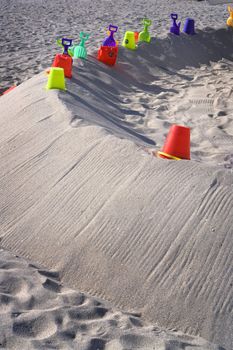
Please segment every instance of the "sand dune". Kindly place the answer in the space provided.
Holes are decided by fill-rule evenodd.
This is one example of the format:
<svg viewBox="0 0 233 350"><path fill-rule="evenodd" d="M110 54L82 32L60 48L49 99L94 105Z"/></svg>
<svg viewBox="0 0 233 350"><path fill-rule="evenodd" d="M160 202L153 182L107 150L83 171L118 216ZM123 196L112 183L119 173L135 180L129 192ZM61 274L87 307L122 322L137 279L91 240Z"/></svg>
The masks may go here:
<svg viewBox="0 0 233 350"><path fill-rule="evenodd" d="M232 51L233 37L231 28L223 28L227 17L226 4L211 6L205 1L136 2L131 7L122 0L113 3L110 9L107 1L90 2L86 1L56 1L56 11L53 2L26 0L16 2L1 0L1 29L8 28L2 39L0 58L1 90L14 82L20 82L49 66L59 48L55 48L55 39L64 35L76 38L80 30L88 28L93 35L88 45L89 55L87 61L74 61L73 79L67 82L67 92L45 91L47 77L44 71L0 98L0 218L1 262L0 275L1 321L0 340L2 348L75 348L82 345L82 350L113 349L222 349L233 350L232 268L233 254L233 176ZM136 53L120 48L118 64L111 69L96 60L96 51L106 33L106 25L111 22L120 25L118 38L121 42L125 29L138 30L141 17L149 13L153 21L152 31L155 37L150 45L140 44ZM170 126L175 123L189 126L191 130L191 161L174 162L156 158L151 152L161 149ZM170 24L169 15L177 10L182 21L189 16L196 19L197 35L190 37L183 34L179 37L167 35ZM42 269L13 256L4 250L9 250L40 265ZM83 292L69 291L62 283ZM188 334L169 332L164 328L178 330ZM217 344L216 348L197 335ZM148 326L148 321L159 326ZM85 293L102 299L93 299Z"/></svg>
<svg viewBox="0 0 233 350"><path fill-rule="evenodd" d="M198 68L198 58L203 65L219 57L215 50L190 56L188 50L180 51L186 37L179 42L169 37L158 45L158 58L154 56L154 65L146 64L144 54L148 48L140 48L136 57L130 52L121 50L118 66L112 70L91 58L84 64L74 66L74 78L67 83L67 92L45 91L46 77L43 73L23 84L0 99L2 136L0 146L1 174L0 191L2 246L45 266L60 271L62 280L70 286L112 302L118 307L129 311L142 313L142 317L163 327L174 328L190 334L199 335L228 349L232 348L232 189L232 116L228 102L231 97L231 89L226 83L231 76L230 50L223 51L225 57L223 61ZM190 120L186 120L182 105L191 113L192 133L195 139L192 149L194 160L175 162L158 159L150 155L146 150L160 147L170 124L177 120L169 117L183 114L182 123L189 125ZM173 67L171 57L161 58L168 41L173 44L170 54L187 54L183 64ZM202 33L193 40L202 42L208 34L228 41L229 31L222 31ZM162 107L160 115L154 106L161 106L160 99L169 105L169 113ZM144 115L150 128L143 131ZM160 120L158 130L153 130L156 119ZM219 128L219 118L224 118L223 127ZM140 102L142 110L141 115L137 111ZM210 98L213 110L209 111L209 102ZM173 69L180 69L175 77ZM199 85L201 96L196 95ZM223 98L227 90L228 100ZM186 65L196 67L188 70ZM203 98L206 103L197 102Z"/></svg>
<svg viewBox="0 0 233 350"><path fill-rule="evenodd" d="M93 57L83 66L74 67L74 77L69 83L68 93L62 97L72 114L71 125L80 125L80 121L103 126L116 135L129 138L138 144L159 149L163 146L164 138L172 124L181 124L193 127L192 140L192 158L198 161L204 161L209 164L220 165L231 168L233 132L231 106L232 87L231 89L232 52L233 38L231 30L221 29L217 30L207 29L203 31L198 31L198 35L191 37L184 35L177 37L170 35L165 39L153 39L151 45L141 44L136 54L121 48L118 64L115 69L107 68L99 64ZM103 102L106 106L103 111Z"/></svg>
<svg viewBox="0 0 233 350"><path fill-rule="evenodd" d="M64 287L59 280L59 274L55 271L50 271L34 265L5 251L0 251L0 298L1 302L0 311L0 345L2 349L64 349L97 350L145 349L149 350L158 349L182 349L187 348L192 349L217 350L221 348L209 343L203 339L183 334L177 331L167 331L156 326L151 326L142 321L139 315L122 312L103 301Z"/></svg>

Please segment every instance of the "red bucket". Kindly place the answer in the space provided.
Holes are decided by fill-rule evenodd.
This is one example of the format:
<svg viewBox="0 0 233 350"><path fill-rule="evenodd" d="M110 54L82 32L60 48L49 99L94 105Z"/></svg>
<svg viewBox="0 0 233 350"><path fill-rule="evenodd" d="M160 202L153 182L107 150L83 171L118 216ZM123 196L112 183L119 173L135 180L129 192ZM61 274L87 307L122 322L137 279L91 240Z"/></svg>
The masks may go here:
<svg viewBox="0 0 233 350"><path fill-rule="evenodd" d="M111 66L115 65L117 59L118 53L118 46L113 47L111 46L101 46L99 50L98 49L98 54L97 59L102 62L108 65L112 65Z"/></svg>
<svg viewBox="0 0 233 350"><path fill-rule="evenodd" d="M158 152L158 155L163 158L170 159L178 160L181 159L185 159L190 160L190 128L184 126L176 125L172 125L167 136L165 143L161 151Z"/></svg>
<svg viewBox="0 0 233 350"><path fill-rule="evenodd" d="M139 39L139 32L134 32L135 43L136 42L137 43Z"/></svg>
<svg viewBox="0 0 233 350"><path fill-rule="evenodd" d="M2 95L4 95L8 93L17 87L15 86L17 85L14 85L12 86L3 92Z"/></svg>
<svg viewBox="0 0 233 350"><path fill-rule="evenodd" d="M66 78L71 78L72 76L72 66L73 60L71 56L64 54L57 54L55 57L54 61L52 65L52 67L57 67L62 68L64 69L64 73Z"/></svg>

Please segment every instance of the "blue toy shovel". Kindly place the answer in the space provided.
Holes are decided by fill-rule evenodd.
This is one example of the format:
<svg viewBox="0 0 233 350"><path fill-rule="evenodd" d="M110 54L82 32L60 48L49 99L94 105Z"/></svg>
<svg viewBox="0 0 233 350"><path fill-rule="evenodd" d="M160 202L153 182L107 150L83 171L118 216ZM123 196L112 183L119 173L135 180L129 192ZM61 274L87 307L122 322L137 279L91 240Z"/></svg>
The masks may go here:
<svg viewBox="0 0 233 350"><path fill-rule="evenodd" d="M69 47L73 46L72 45L72 41L74 40L66 38L61 38L63 39L59 39L56 41L58 45L59 46L63 47L64 51L63 50L63 54L69 55Z"/></svg>

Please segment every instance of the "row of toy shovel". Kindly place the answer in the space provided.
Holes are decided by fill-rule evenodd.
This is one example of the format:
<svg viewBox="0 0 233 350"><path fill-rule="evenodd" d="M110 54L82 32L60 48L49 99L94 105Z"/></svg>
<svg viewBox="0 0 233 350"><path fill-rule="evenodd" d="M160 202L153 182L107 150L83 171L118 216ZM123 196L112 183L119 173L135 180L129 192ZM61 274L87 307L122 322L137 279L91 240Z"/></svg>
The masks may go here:
<svg viewBox="0 0 233 350"><path fill-rule="evenodd" d="M113 36L117 31L118 27L110 24L109 29L110 35L106 38L98 51L98 57L97 55L98 60L106 64L110 65L114 65L116 62L118 54L118 45ZM125 47L134 51L137 47L137 42L145 42L149 43L151 41L151 37L148 28L152 25L152 21L146 18L144 18L142 22L144 26L143 30L139 34L139 32L126 31L124 37L122 44Z"/></svg>
<svg viewBox="0 0 233 350"><path fill-rule="evenodd" d="M118 27L111 25L109 27L110 35L103 43L98 52L98 59L104 63L109 65L113 65L116 63L118 52L118 45L114 39L113 35L117 30ZM122 44L125 48L132 50L137 50L137 42L145 42L150 43L151 37L148 29L153 22L145 17L142 22L144 26L143 31L139 33L131 31L126 31L124 37ZM193 19L187 17L184 27L183 32L189 35L195 35L195 23ZM169 32L176 35L180 35L180 30L181 22L177 23L178 15L174 13L170 15L173 22Z"/></svg>
<svg viewBox="0 0 233 350"><path fill-rule="evenodd" d="M53 62L52 67L63 68L64 72L66 78L72 78L72 70L73 58L77 58L86 59L87 55L87 51L85 46L85 42L89 39L90 34L82 32L80 34L81 43L77 46L72 46L73 39L64 38L57 40L57 44L63 48L63 54L56 54ZM118 27L110 24L108 30L109 35L104 40L98 52L97 59L109 65L115 65L118 53L118 42L115 40L114 35L118 30ZM135 40L150 42L151 38L149 33L148 28L151 24L151 20L143 19L144 29L139 33L133 33ZM132 32L126 32L124 40L122 45L129 48L133 48L129 42L130 36L128 34Z"/></svg>
<svg viewBox="0 0 233 350"><path fill-rule="evenodd" d="M87 50L85 46L85 42L90 38L90 34L81 31L80 36L80 41L79 45L74 46L72 39L63 38L62 40L57 40L57 44L65 49L62 54L57 54L53 62L52 67L59 67L64 69L65 77L70 78L72 77L72 68L73 58L78 59L76 58L87 59ZM118 54L118 44L115 40L113 36L116 31L117 33L118 27L110 24L109 29L109 35L103 42L103 43L98 51L98 60L106 64L110 65L114 65L116 62ZM140 32L132 32L128 31L125 33L122 45L123 46L134 51L137 47L137 41L143 41L149 43L151 39L148 29L152 22L148 19L144 18L142 22L144 29ZM174 22L170 28L170 32L176 35L180 35L180 28L181 22L177 23L178 15L174 13L175 14L171 14L171 18ZM187 18L184 27L183 32L187 34L191 35L195 34L194 25L194 20L190 18ZM229 26L233 26L233 17L231 12L231 17L229 18L227 23ZM14 86L4 92L7 93L12 90L16 86ZM229 6L228 11L232 10Z"/></svg>
<svg viewBox="0 0 233 350"><path fill-rule="evenodd" d="M57 41L58 45L63 46L64 50L63 54L56 55L53 65L55 67L60 67L64 68L66 77L71 78L72 74L72 61L69 57L77 58L86 59L87 55L87 51L85 46L85 42L89 39L90 34L82 32L80 34L80 39L81 41L79 45L75 46L72 45L72 39L63 38L63 39ZM117 59L118 53L118 44L113 35L118 31L118 27L111 24L109 26L109 36L105 38L98 52L97 59L102 62L109 65L115 65ZM134 50L137 48L137 42L145 42L150 43L151 39L148 27L149 28L153 22L149 19L145 18L141 21L144 27L140 33L138 32L126 31L123 39L122 46L129 49ZM170 28L170 32L176 35L180 35L180 28L181 22L177 23L178 15L172 12L171 17L173 22ZM195 35L194 20L190 18L187 18L184 27L183 32L190 35Z"/></svg>

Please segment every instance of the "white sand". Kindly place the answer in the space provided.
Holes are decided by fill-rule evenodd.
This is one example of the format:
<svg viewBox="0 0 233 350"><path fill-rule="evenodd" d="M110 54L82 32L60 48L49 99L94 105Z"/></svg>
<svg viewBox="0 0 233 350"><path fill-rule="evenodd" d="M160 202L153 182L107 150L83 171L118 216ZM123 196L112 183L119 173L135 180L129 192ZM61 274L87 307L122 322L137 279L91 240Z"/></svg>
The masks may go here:
<svg viewBox="0 0 233 350"><path fill-rule="evenodd" d="M175 328L186 333L200 336L229 350L233 348L232 317L233 206L233 183L232 64L233 31L225 28L200 30L195 37L184 36L156 38L150 45L142 44L136 53L120 48L118 66L111 68L97 62L93 52L86 62L75 62L72 81L67 81L67 92L48 91L44 89L47 77L43 73L24 83L7 95L0 98L0 159L1 167L0 194L1 246L45 266L59 271L63 282L72 287L109 301L122 310L141 313L143 320L157 323L160 327ZM169 128L174 123L191 126L191 161L174 162L155 158L150 154L152 150L161 148ZM192 9L202 19L201 3ZM180 344L173 343L168 349L183 348ZM191 338L199 346L198 339ZM144 342L141 347L147 349Z"/></svg>
<svg viewBox="0 0 233 350"><path fill-rule="evenodd" d="M168 331L155 326L149 325L142 321L139 315L122 312L103 301L64 287L61 283L57 272L45 270L14 256L8 252L0 251L0 322L1 326L0 333L0 349L22 349L26 350L39 349L115 350L132 349L160 350L173 349L217 350L218 348L203 339L183 334L177 331Z"/></svg>

